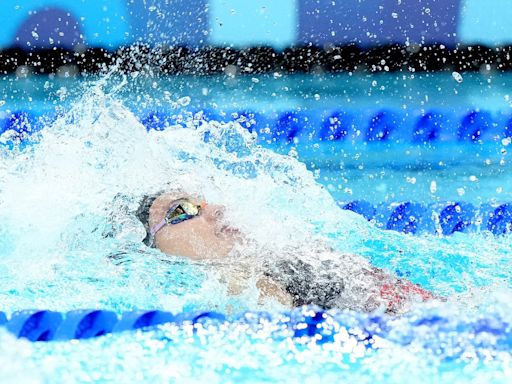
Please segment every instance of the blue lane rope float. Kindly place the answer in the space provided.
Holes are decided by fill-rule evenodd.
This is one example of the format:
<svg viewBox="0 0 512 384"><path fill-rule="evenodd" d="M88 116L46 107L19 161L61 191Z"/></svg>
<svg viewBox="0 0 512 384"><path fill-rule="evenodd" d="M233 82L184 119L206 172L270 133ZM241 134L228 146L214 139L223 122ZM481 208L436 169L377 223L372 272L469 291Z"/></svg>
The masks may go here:
<svg viewBox="0 0 512 384"><path fill-rule="evenodd" d="M138 310L140 311L136 311L128 312L124 313L113 329L113 332L120 332L128 330L134 330L158 325L174 321L175 317L169 312L157 310L144 311Z"/></svg>
<svg viewBox="0 0 512 384"><path fill-rule="evenodd" d="M373 221L379 228L398 231L404 233L416 234L429 233L433 234L440 231L444 235L451 235L457 232L471 232L487 230L496 235L501 235L512 232L512 204L492 205L486 204L476 207L466 202L454 202L438 203L429 207L416 202L386 203L376 205L364 200L355 200L348 202L337 202L341 209L352 211L361 215L369 221ZM436 216L438 220L439 229L436 228L435 221Z"/></svg>
<svg viewBox="0 0 512 384"><path fill-rule="evenodd" d="M504 129L503 134L503 136L506 138L508 138L512 137L512 118L510 118L507 122Z"/></svg>
<svg viewBox="0 0 512 384"><path fill-rule="evenodd" d="M487 225L487 229L493 233L498 235L508 233L512 231L512 204L505 204L498 206L495 210L490 213Z"/></svg>
<svg viewBox="0 0 512 384"><path fill-rule="evenodd" d="M489 112L475 110L468 113L463 119L459 127L457 134L460 141L470 141L475 142L479 141L486 132L491 129L493 125L493 121L492 117Z"/></svg>
<svg viewBox="0 0 512 384"><path fill-rule="evenodd" d="M344 111L337 111L327 115L327 116L322 119L321 126L318 136L319 139L323 141L329 140L330 141L342 141L346 139L350 134L353 130L354 123L354 119L352 115Z"/></svg>
<svg viewBox="0 0 512 384"><path fill-rule="evenodd" d="M412 141L418 143L428 143L436 141L441 137L442 129L443 125L446 120L445 116L438 112L427 112L426 114L418 118L413 133L412 137Z"/></svg>
<svg viewBox="0 0 512 384"><path fill-rule="evenodd" d="M425 206L419 203L411 202L403 202L405 203L391 204L390 207L390 214L387 222L385 228L390 230L394 230L399 232L415 234L423 231L427 231L431 220L428 216L428 212Z"/></svg>
<svg viewBox="0 0 512 384"><path fill-rule="evenodd" d="M371 118L369 125L366 131L366 141L370 142L383 141L387 141L395 130L397 128L398 118L392 111L384 110L380 111Z"/></svg>
<svg viewBox="0 0 512 384"><path fill-rule="evenodd" d="M298 112L284 112L279 115L277 120L273 131L274 137L277 140L288 142L292 142L294 138L300 134L304 127L305 117L302 113Z"/></svg>
<svg viewBox="0 0 512 384"><path fill-rule="evenodd" d="M476 217L475 207L468 203L457 202L455 203L450 203L439 213L439 221L443 235L450 235L456 232L464 232L468 230Z"/></svg>
<svg viewBox="0 0 512 384"><path fill-rule="evenodd" d="M54 340L86 339L102 335L107 333L111 333L114 327L118 321L117 316L114 312L101 310L78 310L68 312L54 335Z"/></svg>
<svg viewBox="0 0 512 384"><path fill-rule="evenodd" d="M6 313L0 312L0 326L2 326L6 324L7 322L7 318L5 314Z"/></svg>
<svg viewBox="0 0 512 384"><path fill-rule="evenodd" d="M43 310L38 310L34 311L28 310L15 312L6 324L7 330L18 338L24 338L33 341L48 341L53 339L55 334L62 322L63 318L62 314L58 312Z"/></svg>

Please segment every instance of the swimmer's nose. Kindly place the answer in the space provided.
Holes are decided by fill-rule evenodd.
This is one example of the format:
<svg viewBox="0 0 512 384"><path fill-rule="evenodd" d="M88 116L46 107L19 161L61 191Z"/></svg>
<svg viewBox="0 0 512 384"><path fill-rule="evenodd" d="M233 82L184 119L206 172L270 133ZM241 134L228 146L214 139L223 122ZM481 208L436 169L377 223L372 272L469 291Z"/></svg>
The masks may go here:
<svg viewBox="0 0 512 384"><path fill-rule="evenodd" d="M224 216L224 212L225 208L223 206L211 204L207 204L203 210L203 214L205 218L209 220L216 221L221 220Z"/></svg>

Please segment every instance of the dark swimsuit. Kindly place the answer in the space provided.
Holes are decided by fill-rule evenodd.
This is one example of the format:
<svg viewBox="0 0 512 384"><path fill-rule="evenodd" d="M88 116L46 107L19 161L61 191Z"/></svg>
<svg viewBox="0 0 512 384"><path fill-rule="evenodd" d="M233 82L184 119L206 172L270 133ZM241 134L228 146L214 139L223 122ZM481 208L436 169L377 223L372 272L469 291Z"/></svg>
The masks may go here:
<svg viewBox="0 0 512 384"><path fill-rule="evenodd" d="M344 291L345 285L338 275L328 271L332 271L332 267L328 261L321 262L318 268L300 260L296 260L290 261L279 261L275 266L268 268L266 274L274 280L282 284L288 293L292 296L294 306L311 305L316 305L325 308L332 308L336 306L336 302Z"/></svg>

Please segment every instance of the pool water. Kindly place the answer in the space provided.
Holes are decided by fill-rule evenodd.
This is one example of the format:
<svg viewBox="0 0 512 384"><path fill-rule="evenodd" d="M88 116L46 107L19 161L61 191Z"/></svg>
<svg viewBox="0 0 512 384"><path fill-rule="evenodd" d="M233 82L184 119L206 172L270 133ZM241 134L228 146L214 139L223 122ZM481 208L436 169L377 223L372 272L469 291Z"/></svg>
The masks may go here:
<svg viewBox="0 0 512 384"><path fill-rule="evenodd" d="M161 326L144 332L129 332L70 342L28 343L0 330L4 379L38 382L71 381L167 381L259 382L349 378L363 382L404 381L404 377L419 382L506 381L511 369L510 294L510 235L495 236L488 231L440 236L434 232L412 235L382 230L353 212L340 209L338 203L364 199L374 204L408 200L429 204L448 201L467 201L474 204L510 201L505 137L491 132L480 143L448 139L419 144L407 139L414 128L403 123L401 133L390 142L367 143L359 135L342 141L319 141L309 128L290 140L270 139L264 126L256 138L231 111L252 108L268 118L278 111L297 110L311 114L345 105L362 122L385 107L417 118L420 108L439 108L461 115L477 107L488 109L499 122L505 122L509 107L505 98L509 76L485 75L466 76L461 84L448 75L398 76L281 77L277 75L259 77L94 79L90 82L37 78L4 80L1 86L2 112L25 110L35 115L52 114L18 147L8 136L0 150L0 302L5 313L31 308L65 311L93 307L121 313L130 310L156 308L178 313L215 310L227 314L229 322ZM132 214L141 195L159 189L164 182L203 194L206 199L226 206L226 216L261 246L241 251L241 262L263 263L267 246L278 258L294 258L293 250L303 249L306 255L315 255L321 238L338 251L358 254L387 271L405 276L447 300L415 306L410 315L393 319L380 312L370 314L336 310L327 312L311 334L298 333L312 309L299 309L290 313L276 302L259 303L253 284L239 296L228 296L226 287L210 267L163 254L142 245L143 229ZM186 116L188 128L149 129L141 123L151 110L167 109ZM201 108L210 112L206 121L195 113Z"/></svg>

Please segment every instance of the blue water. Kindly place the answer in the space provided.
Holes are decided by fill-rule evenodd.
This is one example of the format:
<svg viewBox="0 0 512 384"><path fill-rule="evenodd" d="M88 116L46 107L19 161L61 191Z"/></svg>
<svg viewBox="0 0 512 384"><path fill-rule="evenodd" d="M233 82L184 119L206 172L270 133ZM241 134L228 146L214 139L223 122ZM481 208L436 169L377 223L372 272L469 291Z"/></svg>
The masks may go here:
<svg viewBox="0 0 512 384"><path fill-rule="evenodd" d="M415 236L380 230L356 214L339 209L337 202L364 199L374 203L414 200L427 204L463 200L474 204L510 201L508 158L501 138L476 144L450 140L418 145L407 141L365 144L363 139L320 143L306 134L288 143L254 138L245 128L216 121L238 120L222 111L251 108L267 113L301 107L310 110L333 108L341 103L354 103L353 111L375 111L382 107L397 108L417 117L419 105L466 111L480 105L499 115L506 105L507 76L472 76L457 84L449 75L404 78L392 76L301 77L136 79L123 84L121 79L85 85L60 79L5 79L2 111L30 110L36 115L53 108L54 116L32 135L26 147L1 150L0 180L0 303L7 314L27 307L65 311L82 308L110 309L119 314L127 310L157 308L175 313L214 310L228 314L230 322L202 327L169 325L145 332L106 335L93 340L28 344L2 331L0 361L6 381L22 380L40 382L69 381L168 381L259 382L349 378L363 382L465 382L470 381L507 382L510 365L510 235L497 237L488 232L455 234L447 238L434 233ZM295 257L298 250L309 256L319 252L318 239L325 239L335 250L361 255L379 268L404 276L443 297L448 301L415 306L407 316L394 319L379 312L371 314L333 310L320 325L322 338L298 336L289 324L307 315L298 311L290 316L277 303L258 304L254 290L248 289L240 296L231 296L208 265L193 263L148 249L141 243L141 227L130 214L140 195L160 187L167 180L188 190L200 191L207 199L225 205L228 216L260 246L243 252L255 265L265 259L265 246L278 251L273 257ZM140 122L142 114L157 107L170 108L180 114L204 108L217 114L207 122L195 117L187 129L147 130ZM251 326L236 319L243 311L270 313Z"/></svg>

